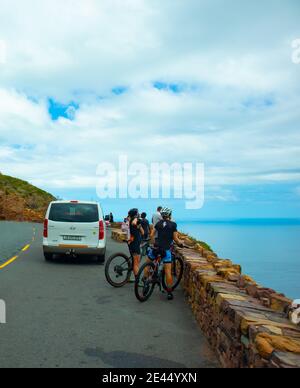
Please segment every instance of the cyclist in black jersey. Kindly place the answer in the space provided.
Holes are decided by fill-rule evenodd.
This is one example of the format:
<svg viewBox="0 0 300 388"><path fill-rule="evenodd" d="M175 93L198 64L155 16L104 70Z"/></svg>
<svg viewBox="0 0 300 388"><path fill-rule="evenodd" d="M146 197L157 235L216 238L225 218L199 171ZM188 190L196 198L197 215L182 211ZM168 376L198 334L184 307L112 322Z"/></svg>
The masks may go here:
<svg viewBox="0 0 300 388"><path fill-rule="evenodd" d="M173 286L172 265L172 258L171 247L174 241L176 242L178 246L183 247L183 244L178 237L177 224L171 220L172 210L168 208L164 208L160 211L163 219L157 223L154 229L152 230L151 237L154 238L157 232L157 236L154 249L149 249L148 256L150 260L154 260L157 256L157 254L160 254L162 258L164 264L166 276L166 283L168 287L168 299L173 301L172 284Z"/></svg>

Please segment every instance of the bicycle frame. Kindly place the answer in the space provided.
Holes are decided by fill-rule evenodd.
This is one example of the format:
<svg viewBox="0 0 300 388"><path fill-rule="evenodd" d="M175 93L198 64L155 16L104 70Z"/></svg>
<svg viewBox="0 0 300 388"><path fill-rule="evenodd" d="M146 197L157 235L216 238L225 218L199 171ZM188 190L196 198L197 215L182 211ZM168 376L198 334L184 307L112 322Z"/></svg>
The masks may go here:
<svg viewBox="0 0 300 388"><path fill-rule="evenodd" d="M151 261L154 265L154 269L153 276L154 274L154 279L151 280L154 282L154 283L159 285L160 290L162 290L162 281L161 277L162 271L160 271L161 260L162 260L161 256L160 254L157 258L152 261Z"/></svg>
<svg viewBox="0 0 300 388"><path fill-rule="evenodd" d="M147 248L149 247L150 243L149 241L146 241L141 244L141 260L143 257L147 257ZM130 266L129 270L132 271L133 269L134 258L131 252L130 247L129 241L126 241L128 248L129 252Z"/></svg>

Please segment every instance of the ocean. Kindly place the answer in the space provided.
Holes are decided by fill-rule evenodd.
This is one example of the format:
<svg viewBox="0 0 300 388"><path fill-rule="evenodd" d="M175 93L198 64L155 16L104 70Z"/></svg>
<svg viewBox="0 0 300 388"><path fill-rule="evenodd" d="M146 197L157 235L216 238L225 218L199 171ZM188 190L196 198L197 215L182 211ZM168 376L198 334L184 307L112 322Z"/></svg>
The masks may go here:
<svg viewBox="0 0 300 388"><path fill-rule="evenodd" d="M272 288L279 292L283 293L287 296L294 299L300 299L300 220L271 219L263 220L265 219L253 220L227 220L195 221L191 222L187 221L178 222L179 230L189 234L194 237L208 243L220 258L230 259L234 262L242 265L243 273L251 276L261 285Z"/></svg>

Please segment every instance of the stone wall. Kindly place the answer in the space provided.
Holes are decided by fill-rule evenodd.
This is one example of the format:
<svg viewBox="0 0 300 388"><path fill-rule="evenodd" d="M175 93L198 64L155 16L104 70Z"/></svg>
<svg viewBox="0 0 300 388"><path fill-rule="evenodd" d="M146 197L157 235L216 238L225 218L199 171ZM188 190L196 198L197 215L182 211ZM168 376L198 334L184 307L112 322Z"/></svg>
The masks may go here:
<svg viewBox="0 0 300 388"><path fill-rule="evenodd" d="M228 368L293 368L300 367L300 327L293 324L287 319L287 313L292 301L284 296L271 289L259 285L248 276L242 275L240 265L233 264L230 260L221 259L214 253L205 249L187 236L181 235L189 249L177 249L177 254L182 257L185 263L184 277L182 283L188 302L201 329L206 336L217 355L222 366ZM119 241L123 240L122 231L115 229L112 237Z"/></svg>
<svg viewBox="0 0 300 388"><path fill-rule="evenodd" d="M300 327L293 324L287 319L287 314L292 301L271 289L260 286L250 277L241 274L241 267L228 260L218 258L215 253L205 250L198 244L193 244L189 237L182 236L193 249L178 249L177 254L181 256L185 262L183 285L184 290L197 322L215 351L223 367L230 368L293 368L300 367Z"/></svg>
<svg viewBox="0 0 300 388"><path fill-rule="evenodd" d="M112 228L111 231L111 236L113 240L120 242L125 242L127 239L127 233L123 232L119 229L115 228Z"/></svg>

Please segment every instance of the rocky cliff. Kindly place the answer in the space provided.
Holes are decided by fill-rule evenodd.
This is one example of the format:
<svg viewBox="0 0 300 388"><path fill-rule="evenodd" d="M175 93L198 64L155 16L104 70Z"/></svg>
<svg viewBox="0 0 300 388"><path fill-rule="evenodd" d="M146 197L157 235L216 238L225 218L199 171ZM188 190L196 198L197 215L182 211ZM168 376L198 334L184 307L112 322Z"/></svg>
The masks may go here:
<svg viewBox="0 0 300 388"><path fill-rule="evenodd" d="M55 199L52 195L22 180L4 175L0 173L0 220L28 221L35 222L43 222L45 212L49 203L50 202Z"/></svg>

